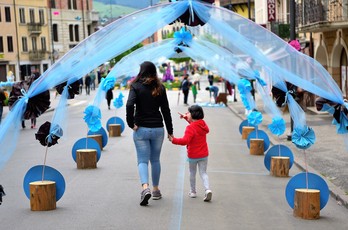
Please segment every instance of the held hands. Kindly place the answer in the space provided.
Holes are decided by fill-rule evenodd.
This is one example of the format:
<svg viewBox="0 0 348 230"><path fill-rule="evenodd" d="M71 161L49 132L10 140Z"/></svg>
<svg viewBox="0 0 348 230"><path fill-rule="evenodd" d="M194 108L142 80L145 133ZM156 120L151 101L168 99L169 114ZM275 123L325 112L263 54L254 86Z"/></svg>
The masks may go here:
<svg viewBox="0 0 348 230"><path fill-rule="evenodd" d="M174 138L173 134L171 135L168 134L168 139L171 143L173 139Z"/></svg>
<svg viewBox="0 0 348 230"><path fill-rule="evenodd" d="M137 125L134 125L133 130L136 131L137 131L138 127Z"/></svg>

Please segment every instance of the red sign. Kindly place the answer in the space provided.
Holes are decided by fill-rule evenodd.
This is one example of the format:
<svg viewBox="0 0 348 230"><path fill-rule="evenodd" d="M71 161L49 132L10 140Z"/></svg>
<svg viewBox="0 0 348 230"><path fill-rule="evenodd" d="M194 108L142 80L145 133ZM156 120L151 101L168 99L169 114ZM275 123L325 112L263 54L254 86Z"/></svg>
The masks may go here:
<svg viewBox="0 0 348 230"><path fill-rule="evenodd" d="M268 20L269 22L277 20L276 19L276 4L275 0L267 0L268 16Z"/></svg>

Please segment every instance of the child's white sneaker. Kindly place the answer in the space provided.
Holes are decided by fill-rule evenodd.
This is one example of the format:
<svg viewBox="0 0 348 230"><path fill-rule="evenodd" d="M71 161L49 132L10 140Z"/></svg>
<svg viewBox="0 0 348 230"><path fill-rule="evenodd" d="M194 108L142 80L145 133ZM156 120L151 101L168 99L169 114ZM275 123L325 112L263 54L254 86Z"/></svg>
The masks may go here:
<svg viewBox="0 0 348 230"><path fill-rule="evenodd" d="M210 190L206 190L205 193L204 201L207 202L211 200L212 198L212 191Z"/></svg>
<svg viewBox="0 0 348 230"><path fill-rule="evenodd" d="M189 192L189 194L188 194L190 198L196 198L197 197L196 192Z"/></svg>

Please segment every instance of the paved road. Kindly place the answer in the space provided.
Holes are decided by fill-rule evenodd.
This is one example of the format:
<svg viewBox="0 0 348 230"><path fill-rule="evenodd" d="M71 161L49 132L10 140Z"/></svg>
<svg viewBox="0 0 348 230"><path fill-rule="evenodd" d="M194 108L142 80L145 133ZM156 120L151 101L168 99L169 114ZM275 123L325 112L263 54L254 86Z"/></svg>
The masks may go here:
<svg viewBox="0 0 348 230"><path fill-rule="evenodd" d="M331 197L325 208L320 211L321 219L313 221L304 220L293 217L292 210L286 202L285 188L290 178L280 178L272 177L264 166L262 156L252 156L237 130L243 117L236 103L230 103L234 109L213 107L204 107L205 118L211 129L208 139L211 154L209 160L208 172L213 192L213 200L209 203L203 202L203 191L200 179L197 177L198 197L194 199L187 197L189 188L188 171L185 156L185 147L174 146L166 140L163 147L161 187L163 199L156 201L151 201L148 207L139 207L140 188L136 166L136 158L130 129L126 128L121 137L109 138L107 146L103 150L97 169L91 170L76 170L76 164L71 157L71 146L80 138L85 136L87 129L83 119L83 110L93 96L82 95L69 105L69 134L56 145L49 148L47 164L55 168L63 174L66 182L66 190L62 198L58 201L56 210L45 212L30 212L29 200L25 197L22 187L23 177L31 166L42 164L45 150L34 138L35 130L27 129L22 131L17 149L12 158L0 173L0 181L4 186L7 194L4 198L4 202L0 207L0 217L1 229L149 229L319 229L346 229L348 210ZM174 122L174 134L178 136L182 135L186 124L176 116L177 112L185 112L187 107L177 103L177 91L168 92ZM101 108L103 114L102 121L104 125L108 118L115 115L124 116L125 108L108 111L105 101ZM44 114L38 120L38 124L52 119L53 111ZM200 90L199 95L200 101L207 101L207 91ZM289 172L291 177L302 170L294 165Z"/></svg>

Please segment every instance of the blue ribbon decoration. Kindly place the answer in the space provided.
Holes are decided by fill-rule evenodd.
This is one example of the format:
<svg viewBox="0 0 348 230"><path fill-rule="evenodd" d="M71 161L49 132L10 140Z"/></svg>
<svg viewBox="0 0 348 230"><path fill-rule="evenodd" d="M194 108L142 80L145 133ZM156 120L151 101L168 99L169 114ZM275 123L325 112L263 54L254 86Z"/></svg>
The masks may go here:
<svg viewBox="0 0 348 230"><path fill-rule="evenodd" d="M123 96L122 91L116 99L115 97L115 101L114 99L113 104L117 109L122 107L124 103L123 102L124 94Z"/></svg>
<svg viewBox="0 0 348 230"><path fill-rule="evenodd" d="M304 149L308 149L311 145L315 143L316 139L315 133L314 133L313 129L307 126L301 127L303 128L298 127L293 130L292 139L292 143L294 143L295 144L297 148Z"/></svg>
<svg viewBox="0 0 348 230"><path fill-rule="evenodd" d="M247 117L248 121L248 123L252 125L253 126L257 126L261 123L262 123L263 118L261 112L256 111L252 111Z"/></svg>
<svg viewBox="0 0 348 230"><path fill-rule="evenodd" d="M101 122L101 112L99 108L95 106L91 105L90 105L85 109L84 114L85 114L84 119L90 131L95 132L96 132L102 127Z"/></svg>
<svg viewBox="0 0 348 230"><path fill-rule="evenodd" d="M286 128L286 124L283 118L273 118L272 121L272 123L268 125L268 127L272 134L279 136L283 134L285 132Z"/></svg>
<svg viewBox="0 0 348 230"><path fill-rule="evenodd" d="M105 92L109 90L109 89L113 89L115 85L116 81L117 80L113 77L108 77L106 78L102 78L100 85L103 91L105 91Z"/></svg>
<svg viewBox="0 0 348 230"><path fill-rule="evenodd" d="M174 32L174 39L176 43L180 45L180 43L183 43L187 45L188 44L192 41L192 37L191 33L190 33L183 27L178 31Z"/></svg>
<svg viewBox="0 0 348 230"><path fill-rule="evenodd" d="M256 80L260 83L260 85L264 87L265 86L267 86L267 84L261 77L259 71L255 70L254 72L254 76Z"/></svg>

